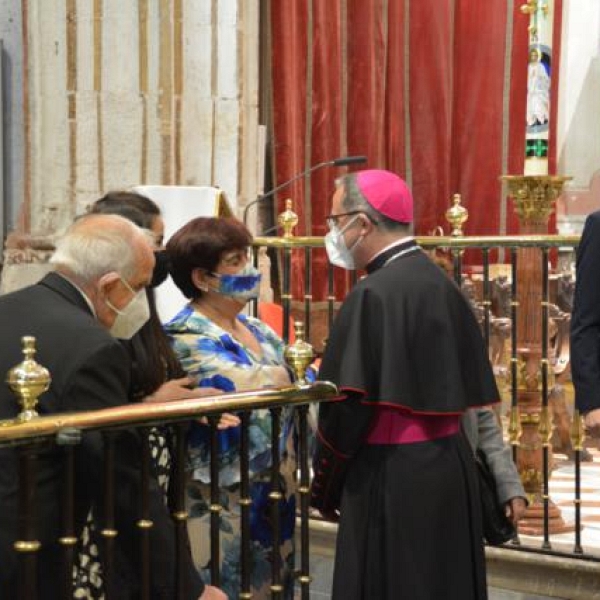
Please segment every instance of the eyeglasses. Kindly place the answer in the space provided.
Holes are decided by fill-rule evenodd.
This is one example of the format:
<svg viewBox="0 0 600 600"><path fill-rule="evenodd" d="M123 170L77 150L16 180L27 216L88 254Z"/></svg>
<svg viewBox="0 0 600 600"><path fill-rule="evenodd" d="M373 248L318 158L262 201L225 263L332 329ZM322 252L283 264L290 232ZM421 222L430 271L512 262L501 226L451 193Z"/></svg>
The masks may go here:
<svg viewBox="0 0 600 600"><path fill-rule="evenodd" d="M220 263L226 266L237 266L242 263L252 261L253 255L251 248L242 249L235 251L230 252L221 258Z"/></svg>
<svg viewBox="0 0 600 600"><path fill-rule="evenodd" d="M349 212L337 214L335 215L331 214L326 217L327 226L331 229L337 225L337 220L342 217L355 215L363 212L359 210L355 210Z"/></svg>
<svg viewBox="0 0 600 600"><path fill-rule="evenodd" d="M335 215L331 214L326 217L327 226L331 229L337 225L337 220L342 217L347 216L351 216L359 214L362 214L368 218L375 226L379 223L374 219L367 213L361 210L355 210L344 213L336 214Z"/></svg>

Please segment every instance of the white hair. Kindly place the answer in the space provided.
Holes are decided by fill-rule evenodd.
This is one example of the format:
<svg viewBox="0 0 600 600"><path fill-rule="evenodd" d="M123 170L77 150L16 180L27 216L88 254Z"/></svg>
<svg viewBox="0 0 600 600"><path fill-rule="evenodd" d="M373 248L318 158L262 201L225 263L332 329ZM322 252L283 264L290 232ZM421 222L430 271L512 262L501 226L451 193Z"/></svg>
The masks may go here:
<svg viewBox="0 0 600 600"><path fill-rule="evenodd" d="M76 220L56 243L56 250L50 260L55 267L66 270L85 283L91 283L107 273L116 272L128 279L135 276L137 268L136 238L143 235L142 230L127 219L114 215L89 215ZM91 227L91 220L98 220L97 227Z"/></svg>

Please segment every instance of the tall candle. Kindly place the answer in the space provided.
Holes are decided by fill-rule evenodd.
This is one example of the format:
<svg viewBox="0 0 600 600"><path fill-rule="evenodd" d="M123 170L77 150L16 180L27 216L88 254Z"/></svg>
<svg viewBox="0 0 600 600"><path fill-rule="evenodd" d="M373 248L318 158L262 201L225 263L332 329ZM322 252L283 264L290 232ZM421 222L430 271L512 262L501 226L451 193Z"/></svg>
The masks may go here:
<svg viewBox="0 0 600 600"><path fill-rule="evenodd" d="M550 112L551 55L552 41L554 0L528 0L527 4L521 6L521 11L530 15L529 35L526 126L526 139L524 175L548 175L548 147Z"/></svg>

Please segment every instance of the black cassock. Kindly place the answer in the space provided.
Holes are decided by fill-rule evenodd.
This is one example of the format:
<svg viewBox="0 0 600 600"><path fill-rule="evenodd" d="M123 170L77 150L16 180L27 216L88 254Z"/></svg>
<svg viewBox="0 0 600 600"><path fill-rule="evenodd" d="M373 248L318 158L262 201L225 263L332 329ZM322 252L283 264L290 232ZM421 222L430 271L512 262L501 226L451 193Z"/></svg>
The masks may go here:
<svg viewBox="0 0 600 600"><path fill-rule="evenodd" d="M357 284L345 300L331 330L318 378L336 383L343 392L342 400L321 404L315 456L311 505L326 512L340 509L333 591L333 600L469 600L486 598L485 567L475 468L471 450L461 433L431 440L393 445L371 445L364 443L378 407L389 406L420 415L460 415L468 408L498 402L499 396L480 329L469 305L456 285L410 240L388 249L367 267L368 275Z"/></svg>

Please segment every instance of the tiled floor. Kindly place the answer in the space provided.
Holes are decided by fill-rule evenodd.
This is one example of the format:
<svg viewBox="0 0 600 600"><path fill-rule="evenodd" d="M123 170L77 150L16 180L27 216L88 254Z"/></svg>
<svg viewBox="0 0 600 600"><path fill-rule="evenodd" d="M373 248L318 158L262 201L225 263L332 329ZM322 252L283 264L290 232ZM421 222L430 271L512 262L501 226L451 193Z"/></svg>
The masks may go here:
<svg viewBox="0 0 600 600"><path fill-rule="evenodd" d="M593 461L581 462L581 498L582 502L581 515L582 524L581 543L583 552L600 556L600 450L596 447L587 447ZM555 468L550 477L549 488L550 498L560 510L564 521L568 525L573 525L575 520L574 497L574 463L567 459L566 455L555 453ZM550 535L550 542L553 548L562 551L573 551L575 543L575 532ZM523 543L541 545L541 538L532 536L521 536Z"/></svg>
<svg viewBox="0 0 600 600"><path fill-rule="evenodd" d="M581 533L583 550L592 554L600 555L600 449L588 447L593 461L581 463L582 480L581 489L582 507L581 511L583 529ZM556 467L552 474L550 481L550 497L561 510L563 519L569 523L574 523L574 466L572 461L568 461L564 455L555 454ZM554 536L551 540L563 544L573 544L575 534L562 534Z"/></svg>

